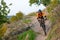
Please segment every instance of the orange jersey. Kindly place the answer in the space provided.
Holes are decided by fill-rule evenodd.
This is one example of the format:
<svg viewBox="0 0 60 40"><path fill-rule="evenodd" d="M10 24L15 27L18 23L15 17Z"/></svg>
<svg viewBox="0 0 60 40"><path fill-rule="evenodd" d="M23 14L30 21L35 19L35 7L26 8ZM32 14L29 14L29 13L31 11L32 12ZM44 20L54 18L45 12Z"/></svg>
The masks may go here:
<svg viewBox="0 0 60 40"><path fill-rule="evenodd" d="M40 14L42 13L37 13L37 19L39 17L46 16L46 14L44 13Z"/></svg>

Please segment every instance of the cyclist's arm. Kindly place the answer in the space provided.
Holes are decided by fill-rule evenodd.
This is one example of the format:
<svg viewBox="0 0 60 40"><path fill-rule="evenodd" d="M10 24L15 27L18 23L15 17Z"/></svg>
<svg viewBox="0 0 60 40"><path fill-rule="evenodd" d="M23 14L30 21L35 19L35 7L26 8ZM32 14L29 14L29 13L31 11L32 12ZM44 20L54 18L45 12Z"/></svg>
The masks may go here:
<svg viewBox="0 0 60 40"><path fill-rule="evenodd" d="M47 20L46 13L43 13L43 16L45 20Z"/></svg>

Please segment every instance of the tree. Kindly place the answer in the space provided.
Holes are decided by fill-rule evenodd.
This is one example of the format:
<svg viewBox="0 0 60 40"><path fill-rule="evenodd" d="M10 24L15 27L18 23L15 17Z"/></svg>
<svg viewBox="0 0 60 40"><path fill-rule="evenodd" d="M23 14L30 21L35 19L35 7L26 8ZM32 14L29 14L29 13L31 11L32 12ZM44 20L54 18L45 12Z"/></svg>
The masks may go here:
<svg viewBox="0 0 60 40"><path fill-rule="evenodd" d="M18 20L16 16L12 16L10 19L10 22L14 22Z"/></svg>
<svg viewBox="0 0 60 40"><path fill-rule="evenodd" d="M58 0L53 0L53 2L52 0L50 4L47 8L47 9L49 13L57 6L58 6L59 2Z"/></svg>
<svg viewBox="0 0 60 40"><path fill-rule="evenodd" d="M30 5L31 5L35 3L35 4L40 5L41 3L45 5L46 6L48 6L51 2L52 1L58 1L56 2L60 3L60 0L31 0L29 1Z"/></svg>
<svg viewBox="0 0 60 40"><path fill-rule="evenodd" d="M46 7L49 3L50 5L51 0L31 0L29 1L30 5L31 5L35 3L38 5L42 4L41 3L45 5Z"/></svg>
<svg viewBox="0 0 60 40"><path fill-rule="evenodd" d="M0 8L0 25L6 22L7 22L7 15L10 11L9 7L5 4L7 3L3 1L5 0L0 0L1 1L0 5L1 3ZM11 5L11 4L10 3L10 5Z"/></svg>
<svg viewBox="0 0 60 40"><path fill-rule="evenodd" d="M18 12L17 14L16 12L16 18L17 16L18 20L23 18L24 14L22 12Z"/></svg>

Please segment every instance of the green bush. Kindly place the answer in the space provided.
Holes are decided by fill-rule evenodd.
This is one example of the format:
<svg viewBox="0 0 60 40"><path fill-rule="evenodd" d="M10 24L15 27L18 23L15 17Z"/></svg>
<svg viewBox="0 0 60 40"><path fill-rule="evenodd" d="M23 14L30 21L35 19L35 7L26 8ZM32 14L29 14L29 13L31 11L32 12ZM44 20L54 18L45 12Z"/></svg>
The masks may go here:
<svg viewBox="0 0 60 40"><path fill-rule="evenodd" d="M18 40L25 40L28 33L28 40L34 40L36 36L35 32L31 30L29 30L19 35L18 36Z"/></svg>
<svg viewBox="0 0 60 40"><path fill-rule="evenodd" d="M17 14L16 12L16 16L18 19L22 19L24 15L22 12L18 12Z"/></svg>
<svg viewBox="0 0 60 40"><path fill-rule="evenodd" d="M14 22L18 20L16 16L12 16L10 19L10 22Z"/></svg>
<svg viewBox="0 0 60 40"><path fill-rule="evenodd" d="M7 24L3 24L2 28L0 28L0 37L2 37L6 31L7 29Z"/></svg>

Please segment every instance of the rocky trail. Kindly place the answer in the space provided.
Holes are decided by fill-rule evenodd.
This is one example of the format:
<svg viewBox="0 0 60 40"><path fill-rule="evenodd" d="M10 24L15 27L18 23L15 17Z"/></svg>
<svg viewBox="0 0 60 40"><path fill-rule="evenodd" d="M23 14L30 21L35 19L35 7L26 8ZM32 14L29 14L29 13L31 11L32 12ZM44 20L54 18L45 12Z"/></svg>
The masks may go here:
<svg viewBox="0 0 60 40"><path fill-rule="evenodd" d="M34 27L32 28L37 34L37 36L35 40L45 40L47 36L44 35L44 31L43 31L42 27L40 27L39 23L36 18L37 17L33 17L32 20L33 25L34 23ZM46 29L47 34L50 28L51 24L49 20L47 20L45 21Z"/></svg>

